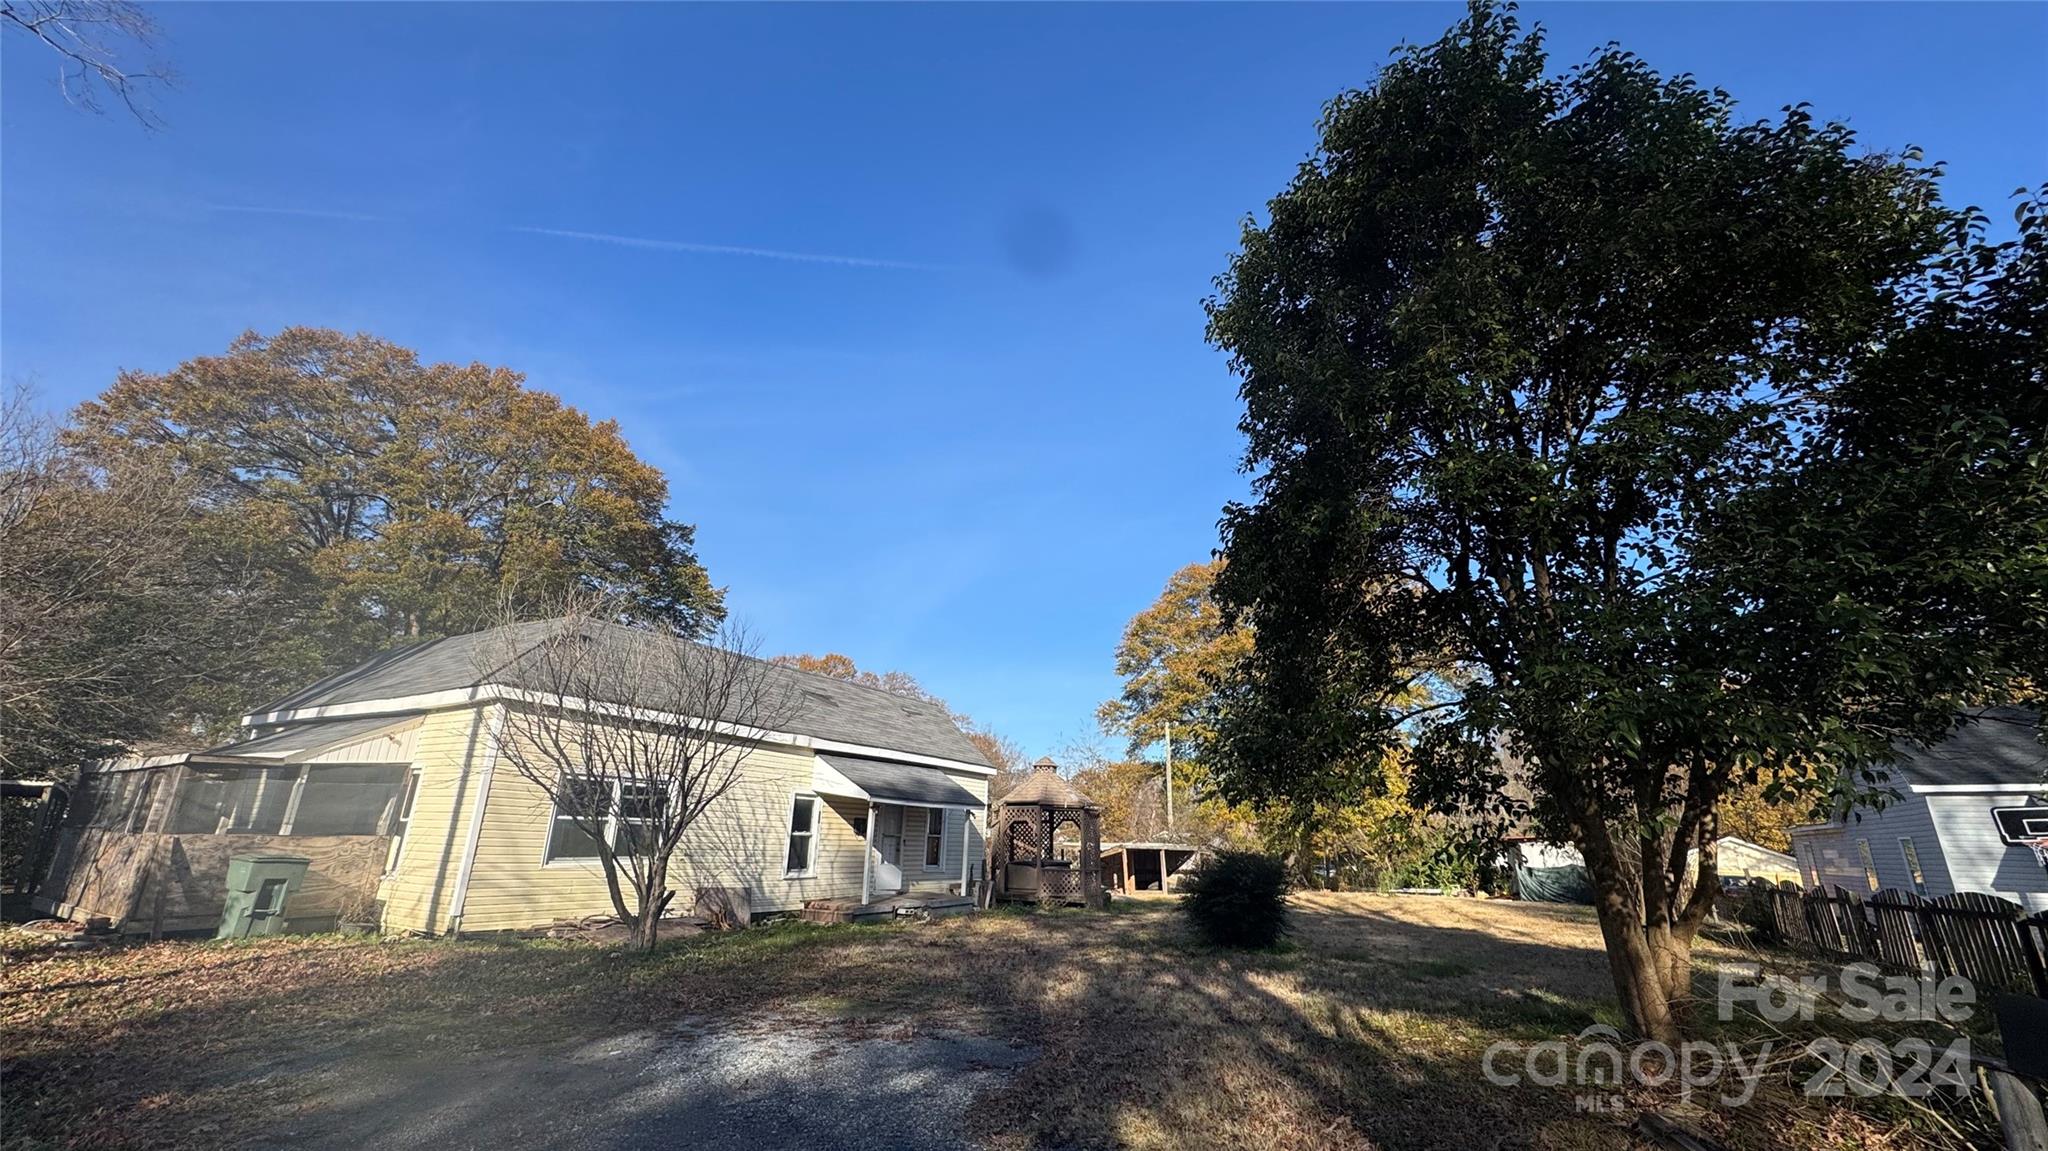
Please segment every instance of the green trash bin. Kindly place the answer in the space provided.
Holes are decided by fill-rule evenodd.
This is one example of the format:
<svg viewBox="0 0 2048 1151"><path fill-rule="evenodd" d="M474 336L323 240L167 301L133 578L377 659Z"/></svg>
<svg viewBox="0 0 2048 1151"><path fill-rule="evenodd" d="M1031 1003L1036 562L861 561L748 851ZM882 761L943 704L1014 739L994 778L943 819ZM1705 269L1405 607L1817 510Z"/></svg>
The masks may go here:
<svg viewBox="0 0 2048 1151"><path fill-rule="evenodd" d="M303 879L309 865L307 858L289 855L248 854L231 857L228 870L226 902L216 938L224 939L285 933L285 912L290 898Z"/></svg>

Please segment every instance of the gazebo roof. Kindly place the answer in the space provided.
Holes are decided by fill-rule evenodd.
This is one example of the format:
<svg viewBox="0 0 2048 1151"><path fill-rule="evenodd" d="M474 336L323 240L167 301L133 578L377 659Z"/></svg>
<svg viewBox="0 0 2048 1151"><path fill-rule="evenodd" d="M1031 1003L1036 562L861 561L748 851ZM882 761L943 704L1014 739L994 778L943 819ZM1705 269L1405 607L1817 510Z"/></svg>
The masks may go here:
<svg viewBox="0 0 2048 1151"><path fill-rule="evenodd" d="M1048 757L1042 757L1032 765L1033 770L1025 780L1000 800L1004 805L1095 809L1099 807L1069 781L1058 774L1057 765Z"/></svg>

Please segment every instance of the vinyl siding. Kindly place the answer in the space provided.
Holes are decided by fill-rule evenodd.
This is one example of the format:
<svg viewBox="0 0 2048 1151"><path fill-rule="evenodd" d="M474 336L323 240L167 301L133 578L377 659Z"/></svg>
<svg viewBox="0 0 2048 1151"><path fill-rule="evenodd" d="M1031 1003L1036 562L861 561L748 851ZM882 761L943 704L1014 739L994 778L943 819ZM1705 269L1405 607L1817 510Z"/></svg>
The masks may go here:
<svg viewBox="0 0 2048 1151"><path fill-rule="evenodd" d="M810 793L814 756L808 749L758 745L747 754L738 779L685 834L669 874L678 912L689 912L697 887L741 888L754 914L799 909L808 898L857 898L861 888L864 841L854 833L853 820L866 814L864 801L820 796L813 864L806 876L784 875L792 796ZM553 812L545 789L521 774L514 754L501 754L495 767L462 918L464 931L516 930L556 920L610 913L613 908L597 861L543 862ZM409 834L399 875L386 883L386 930L445 931L475 791L462 786L462 761L483 759L482 737L473 751L464 738L479 712L472 710L431 715L420 736L420 763L426 767L413 830L432 828L444 851L421 846L426 836ZM960 880L964 814L949 813L941 869L923 869L923 808L906 811L904 847L906 885L912 890L943 891ZM973 773L947 774L985 802L986 778ZM981 840L978 830L964 849L978 856ZM464 719L436 724L445 715Z"/></svg>
<svg viewBox="0 0 2048 1151"><path fill-rule="evenodd" d="M412 764L421 776L412 814L394 871L381 885L379 896L384 906L382 925L387 932L437 932L445 927L474 799L474 789L485 757L488 732L485 708L451 709L429 714L414 732Z"/></svg>
<svg viewBox="0 0 2048 1151"><path fill-rule="evenodd" d="M1847 823L1793 833L1795 852L1805 875L1818 867L1821 884L1838 884L1856 893L1866 890L1855 840L1868 839L1882 889L1914 890L1899 840L1911 837L1922 867L1929 899L1965 890L1993 894L2034 910L2048 910L2048 875L2027 848L2002 843L1990 814L1992 807L2021 805L2030 801L2027 792L1907 795L1880 812L1861 809Z"/></svg>
<svg viewBox="0 0 2048 1151"><path fill-rule="evenodd" d="M1912 838L1922 869L1928 898L1955 891L1944 863L1939 837L1928 812L1926 797L1908 794L1878 810L1859 808L1843 823L1812 830L1794 830L1792 838L1804 885L1839 886L1856 893L1869 892L1856 841L1867 840L1878 877L1878 889L1915 890L1899 839Z"/></svg>
<svg viewBox="0 0 2048 1151"><path fill-rule="evenodd" d="M1724 840L1718 844L1717 869L1721 876L1737 876L1762 878L1774 883L1783 880L1799 882L1796 866L1789 866L1784 858L1766 849L1730 840Z"/></svg>
<svg viewBox="0 0 2048 1151"><path fill-rule="evenodd" d="M382 764L415 762L418 751L418 737L424 722L415 722L398 729L374 735L368 738L326 750L304 761L317 764Z"/></svg>
<svg viewBox="0 0 2048 1151"><path fill-rule="evenodd" d="M1993 807L2022 806L2034 801L2026 791L1993 793L1933 795L1918 797L1930 808L1932 825L1937 828L1947 872L1953 879L1954 889L1986 892L2017 903L2031 911L2048 910L2048 874L2029 847L2002 843L1990 812ZM1921 848L1923 863L1927 857L1925 846Z"/></svg>

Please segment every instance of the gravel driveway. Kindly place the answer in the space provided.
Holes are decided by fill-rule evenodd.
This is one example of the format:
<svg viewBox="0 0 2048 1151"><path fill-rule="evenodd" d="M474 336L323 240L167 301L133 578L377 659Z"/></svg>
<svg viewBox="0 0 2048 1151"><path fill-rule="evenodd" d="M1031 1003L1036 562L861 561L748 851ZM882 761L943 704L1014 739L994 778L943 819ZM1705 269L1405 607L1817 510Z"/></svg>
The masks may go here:
<svg viewBox="0 0 2048 1151"><path fill-rule="evenodd" d="M972 1101L1037 1053L1027 1047L960 1033L782 1017L755 1017L711 1026L697 1022L618 1035L573 1049L495 1057L468 1062L397 1060L363 1073L359 1055L346 1082L331 1082L281 1135L281 1145L343 1148L496 1148L538 1146L575 1149L706 1148L710 1149L827 1148L867 1151L951 1151L975 1146L962 1132Z"/></svg>

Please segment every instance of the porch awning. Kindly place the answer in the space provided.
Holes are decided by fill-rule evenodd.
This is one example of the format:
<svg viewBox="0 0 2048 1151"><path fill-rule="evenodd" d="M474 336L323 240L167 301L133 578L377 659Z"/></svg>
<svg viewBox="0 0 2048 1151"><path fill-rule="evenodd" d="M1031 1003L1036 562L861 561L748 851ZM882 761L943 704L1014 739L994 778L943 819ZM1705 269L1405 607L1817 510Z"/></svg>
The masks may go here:
<svg viewBox="0 0 2048 1151"><path fill-rule="evenodd" d="M864 799L872 802L974 810L982 810L987 804L937 768L836 754L817 753L814 767L813 790L821 794Z"/></svg>

